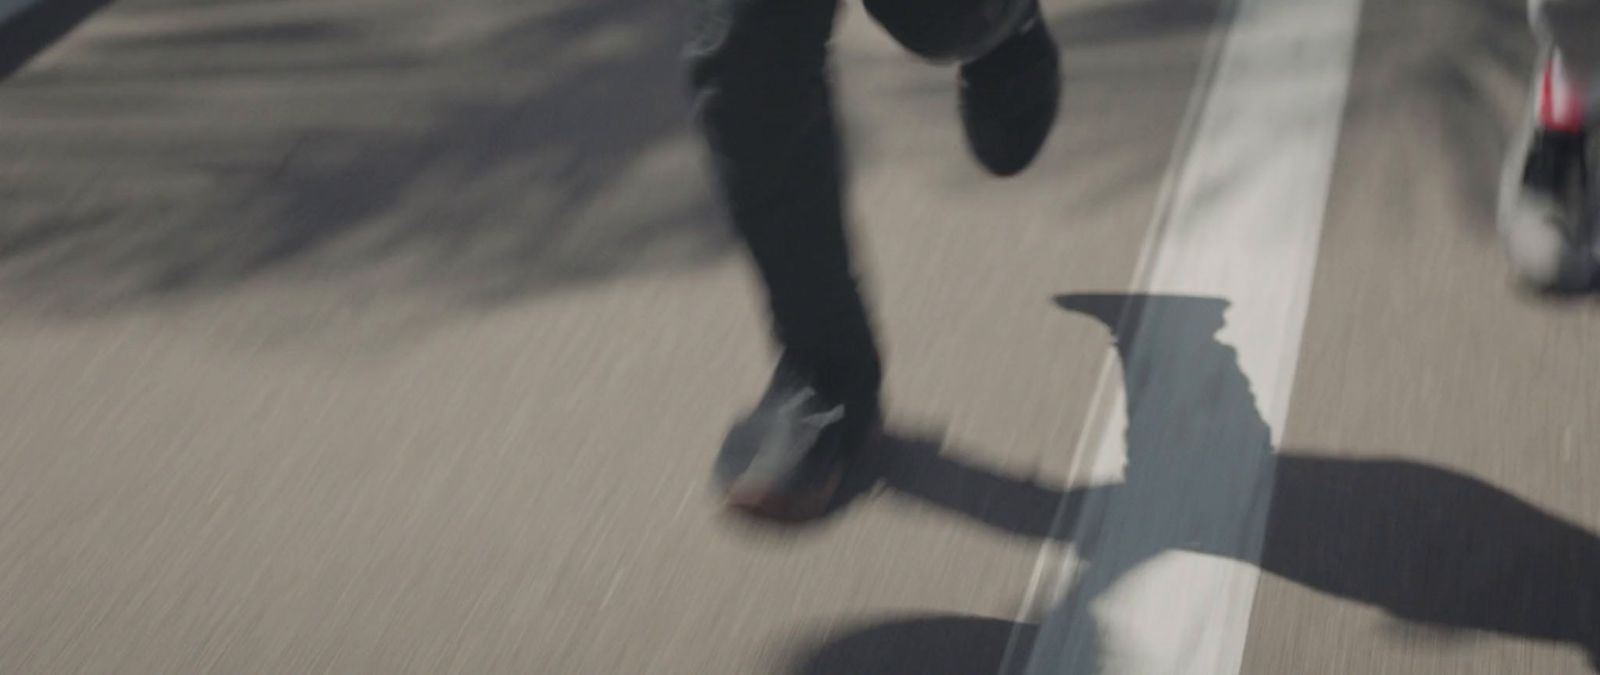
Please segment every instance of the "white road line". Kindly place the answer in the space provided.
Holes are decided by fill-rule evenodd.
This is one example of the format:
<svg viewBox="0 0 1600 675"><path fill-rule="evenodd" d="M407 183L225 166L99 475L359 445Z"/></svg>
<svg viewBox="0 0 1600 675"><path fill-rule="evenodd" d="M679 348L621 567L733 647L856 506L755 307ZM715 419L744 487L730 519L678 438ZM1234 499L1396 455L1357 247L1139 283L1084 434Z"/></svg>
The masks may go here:
<svg viewBox="0 0 1600 675"><path fill-rule="evenodd" d="M1038 630L1027 671L1035 673L1238 673L1243 656L1272 486L1273 454L1287 415L1347 90L1361 0L1237 0L1192 135L1175 165L1169 208L1160 208L1152 224L1148 264L1137 276L1135 291L1157 296L1136 308L1137 338L1122 348L1123 387L1108 377L1096 396L1073 484L1120 485L1091 492L1068 532L1070 544L1041 569L1058 575L1039 584L1051 608Z"/></svg>

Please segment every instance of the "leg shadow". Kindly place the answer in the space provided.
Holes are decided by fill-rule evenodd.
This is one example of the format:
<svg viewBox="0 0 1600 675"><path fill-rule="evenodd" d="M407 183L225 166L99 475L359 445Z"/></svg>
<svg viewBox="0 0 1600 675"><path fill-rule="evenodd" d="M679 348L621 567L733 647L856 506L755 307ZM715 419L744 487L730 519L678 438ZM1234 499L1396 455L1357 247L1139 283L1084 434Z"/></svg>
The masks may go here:
<svg viewBox="0 0 1600 675"><path fill-rule="evenodd" d="M1022 648L1030 647L1033 631L1025 629L1019 632L1012 621L961 616L931 615L884 620L848 629L844 638L815 640L791 671L797 675L836 675L856 673L878 675L966 675L994 672L1000 667L1008 646L1014 638Z"/></svg>
<svg viewBox="0 0 1600 675"><path fill-rule="evenodd" d="M1111 329L1123 364L1128 413L1128 461L1121 484L1063 491L994 472L926 440L890 443L875 468L876 484L996 529L1035 539L1066 538L1051 527L1059 511L1088 570L1039 626L1010 624L1017 663L1032 653L1072 666L1069 671L1094 670L1098 645L1080 645L1075 659L1061 660L1065 642L1100 637L1087 607L1134 568L1165 551L1188 551L1235 557L1294 583L1382 609L1400 620L1447 631L1475 631L1572 645L1600 664L1600 537L1472 476L1404 460L1351 460L1299 449L1274 450L1234 351L1216 338L1226 304L1207 298L1102 295L1062 298L1060 305L1099 320ZM819 646L799 664L827 663L831 672L915 672L923 654L967 643L978 654L989 654L997 624L991 619L911 619L875 624ZM1246 517L1250 490L1258 490L1269 479L1272 507L1264 525L1264 544L1253 549L1227 537L1249 529L1225 519ZM1088 531L1071 532L1082 511L1108 504L1114 512L1096 513ZM1205 406L1206 415L1173 417L1175 406ZM1118 537L1116 552L1095 545L1095 538ZM962 672L994 672L1001 659L991 659L990 666ZM1240 483L1238 473L1257 475ZM1177 487L1181 494L1156 494Z"/></svg>

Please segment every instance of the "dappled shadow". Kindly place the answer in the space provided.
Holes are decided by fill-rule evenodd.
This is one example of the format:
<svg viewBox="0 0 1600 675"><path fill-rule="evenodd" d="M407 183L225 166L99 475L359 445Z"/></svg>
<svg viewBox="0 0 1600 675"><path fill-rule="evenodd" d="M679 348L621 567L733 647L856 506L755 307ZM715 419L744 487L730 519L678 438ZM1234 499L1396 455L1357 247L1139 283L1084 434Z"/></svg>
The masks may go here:
<svg viewBox="0 0 1600 675"><path fill-rule="evenodd" d="M352 278L384 291L427 291L466 305L497 302L619 274L703 263L730 250L728 234L715 213L691 137L679 61L681 12L675 4L618 1L526 3L480 0L441 4L416 1L122 0L81 27L48 62L36 62L0 86L0 199L0 286L10 306L47 313L113 310L181 294L221 290L277 273L286 280Z"/></svg>
<svg viewBox="0 0 1600 675"><path fill-rule="evenodd" d="M58 0L51 2L30 2L20 8L16 3L23 0L0 1L0 82L10 76L112 0Z"/></svg>
<svg viewBox="0 0 1600 675"><path fill-rule="evenodd" d="M438 312L504 302L615 275L703 264L735 249L710 194L689 125L678 52L685 21L680 4L618 1L530 3L472 0L444 5L416 0L121 0L78 29L55 54L0 85L0 187L0 295L9 309L52 316L94 314L227 290L255 282L347 282L364 297L400 292L442 297ZM1148 44L1172 32L1202 30L1216 2L1163 0L1073 13L1059 24L1070 54L1108 42ZM1129 142L1138 156L1125 161L1098 153L1117 173L1097 196L1159 173L1167 156ZM1068 58L1068 79L1086 75Z"/></svg>
<svg viewBox="0 0 1600 675"><path fill-rule="evenodd" d="M1449 631L1481 631L1574 645L1600 660L1600 537L1474 477L1405 460L1354 460L1312 450L1273 448L1254 441L1265 428L1231 348L1216 339L1226 304L1216 299L1161 296L1072 296L1062 305L1095 318L1113 331L1126 375L1128 464L1121 482L1063 490L977 466L969 452L942 449L939 439L903 438L884 446L874 464L879 482L892 493L909 496L999 530L1039 540L1071 535L1085 508L1098 509L1095 528L1070 542L1088 567L1039 626L1014 626L1048 662L1081 668L1095 665L1101 632L1090 606L1143 564L1168 551L1189 551L1240 559L1294 583L1382 609L1403 621ZM921 652L939 645L921 640L962 641L946 616L931 631L925 620L878 624L795 656L798 672L815 672L819 662L853 673L849 658L871 658L863 663L921 664ZM1263 550L1247 545L1254 475L1264 472L1272 490ZM994 645L994 620L971 618L968 627L973 644ZM1213 415L1179 419L1172 408L1206 404L1189 396L1207 391Z"/></svg>
<svg viewBox="0 0 1600 675"><path fill-rule="evenodd" d="M678 3L471 0L443 5L415 0L119 0L83 25L56 51L0 84L0 199L0 291L9 309L52 314L101 311L234 287L266 277L295 281L353 277L372 292L410 291L449 298L441 306L493 304L615 275L704 264L734 250L710 195L689 128L678 57L684 16ZM1406 111L1403 121L1456 157L1459 191L1486 223L1504 141L1503 93L1521 86L1530 63L1520 0L1475 0L1464 5L1375 3L1364 16L1362 63L1350 109L1354 121ZM1116 128L1066 134L1049 152L1095 160L1072 185L1080 212L1122 205L1161 179L1171 149L1142 141L1171 115L1158 110L1191 86L1195 56L1220 11L1216 0L1148 0L1050 12L1064 51L1064 126L1118 101ZM12 40L0 52L31 55L104 2L58 0L51 24L28 48ZM947 80L939 78L935 89L895 92L910 98L951 96Z"/></svg>

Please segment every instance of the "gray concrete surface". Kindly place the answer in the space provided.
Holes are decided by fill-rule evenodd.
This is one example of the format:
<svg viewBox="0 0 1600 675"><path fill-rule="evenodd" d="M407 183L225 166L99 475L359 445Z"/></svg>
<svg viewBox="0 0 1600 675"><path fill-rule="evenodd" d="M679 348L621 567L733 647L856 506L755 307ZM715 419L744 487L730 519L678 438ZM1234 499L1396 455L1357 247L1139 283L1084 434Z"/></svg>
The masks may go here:
<svg viewBox="0 0 1600 675"><path fill-rule="evenodd" d="M764 327L747 269L719 223L688 128L675 59L680 22L672 3L119 0L91 17L0 85L0 600L0 673L747 673L985 672L994 668L1030 584L1044 514L1055 509L1108 341L1102 325L1054 306L1057 294L1126 290L1214 16L1208 3L1051 2L1051 17L1068 50L1062 124L1039 166L1015 181L985 179L962 152L949 71L912 62L850 6L841 30L838 61L854 162L853 210L888 350L894 447L877 469L887 484L822 524L789 533L722 518L704 480L720 433L765 379ZM1326 487L1275 512L1246 658L1246 672L1583 672L1583 654L1548 623L1572 607L1518 606L1515 592L1459 602L1474 569L1507 570L1509 580L1550 569L1533 549L1580 541L1600 525L1594 345L1600 318L1591 301L1539 302L1512 290L1486 221L1503 124L1515 114L1528 51L1517 1L1369 7L1284 454L1345 460L1400 458L1494 486L1482 493L1430 478L1440 497L1393 511L1466 572L1442 575L1313 516L1420 491L1390 471L1345 492L1330 469L1300 483ZM1426 621L1479 625L1474 632L1428 630L1377 609L1414 600ZM1527 551L1452 547L1451 532L1478 532ZM1524 500L1540 513L1470 506L1494 489ZM1349 551L1371 554L1328 573L1317 561ZM1578 574L1567 590L1595 592L1595 580ZM1438 530L1438 509L1467 515Z"/></svg>

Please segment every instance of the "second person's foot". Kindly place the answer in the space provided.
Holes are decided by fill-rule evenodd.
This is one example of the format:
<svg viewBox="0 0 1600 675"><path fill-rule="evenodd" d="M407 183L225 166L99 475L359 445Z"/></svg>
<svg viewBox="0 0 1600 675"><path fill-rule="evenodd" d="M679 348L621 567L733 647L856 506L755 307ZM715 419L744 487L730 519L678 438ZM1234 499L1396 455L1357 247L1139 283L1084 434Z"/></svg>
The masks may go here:
<svg viewBox="0 0 1600 675"><path fill-rule="evenodd" d="M1587 290L1593 285L1596 268L1596 258L1588 208L1591 203L1589 171L1585 165L1588 142L1582 90L1569 80L1556 56L1548 60L1539 86L1535 88L1533 110L1524 118L1506 168L1497 225L1516 273L1525 281L1541 289L1563 291Z"/></svg>
<svg viewBox="0 0 1600 675"><path fill-rule="evenodd" d="M1035 159L1049 135L1057 113L1060 91L1059 55L1056 45L1036 7L1032 16L1024 20L1017 33L988 54L961 66L958 80L960 112L969 148L987 170L998 176L1010 176L1021 172Z"/></svg>
<svg viewBox="0 0 1600 675"><path fill-rule="evenodd" d="M1581 169L1585 141L1582 134L1539 130L1531 137L1503 198L1497 226L1507 247L1514 270L1525 282L1545 290L1577 290L1587 287L1593 280L1594 255L1581 235L1579 221L1586 216L1580 200L1573 197L1573 189L1580 189Z"/></svg>

